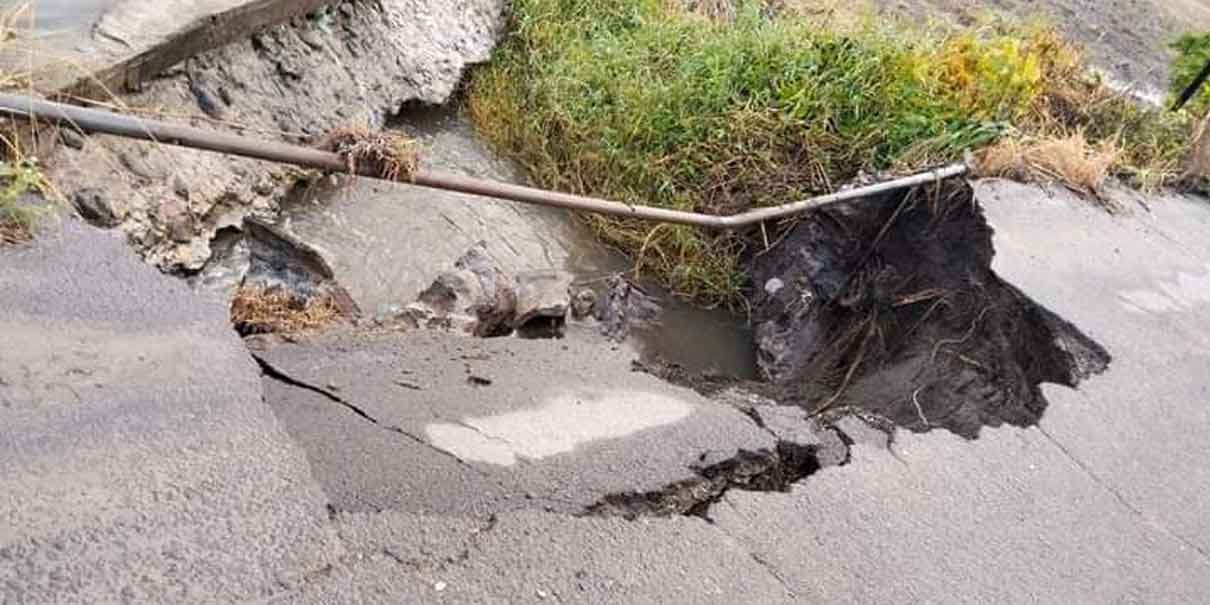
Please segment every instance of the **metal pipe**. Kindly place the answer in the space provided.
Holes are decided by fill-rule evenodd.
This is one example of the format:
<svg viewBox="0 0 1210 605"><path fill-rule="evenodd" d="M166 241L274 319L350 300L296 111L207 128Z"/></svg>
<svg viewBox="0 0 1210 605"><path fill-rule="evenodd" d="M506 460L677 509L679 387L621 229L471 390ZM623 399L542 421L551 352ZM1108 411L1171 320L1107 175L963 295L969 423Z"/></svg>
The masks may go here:
<svg viewBox="0 0 1210 605"><path fill-rule="evenodd" d="M1210 76L1210 59L1206 64L1190 83L1182 92L1171 108L1171 111L1178 111L1193 98Z"/></svg>
<svg viewBox="0 0 1210 605"><path fill-rule="evenodd" d="M759 208L724 218L725 228L734 229L803 213L829 205L930 183L965 174L970 170L965 163L956 163L922 173L870 185L845 190L779 206Z"/></svg>
<svg viewBox="0 0 1210 605"><path fill-rule="evenodd" d="M419 170L413 176L412 185L579 211L717 229L737 229L798 214L827 205L932 182L966 173L969 168L964 164L954 164L936 170L864 187L860 187L780 206L761 208L730 216L719 216L629 204L470 177L433 170ZM66 123L84 132L107 134L335 172L347 172L348 166L339 154L298 145L263 140L58 103L18 95L0 94L0 114L17 119ZM376 174L361 172L360 176L382 178Z"/></svg>

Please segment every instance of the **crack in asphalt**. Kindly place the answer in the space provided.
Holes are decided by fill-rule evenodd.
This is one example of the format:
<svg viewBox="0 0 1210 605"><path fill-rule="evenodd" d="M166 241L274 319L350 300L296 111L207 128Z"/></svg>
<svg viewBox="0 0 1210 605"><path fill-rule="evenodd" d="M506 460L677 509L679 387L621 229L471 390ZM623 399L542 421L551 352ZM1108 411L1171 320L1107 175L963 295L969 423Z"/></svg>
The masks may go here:
<svg viewBox="0 0 1210 605"><path fill-rule="evenodd" d="M1182 544L1198 553L1205 562L1210 563L1210 552L1177 533L1165 525L1154 520L1143 511L1132 504L1117 487L1105 481L1089 466L1040 425L1037 427L1041 434L1098 486L1106 491L1118 501L1122 506L1135 515L1154 526Z"/></svg>
<svg viewBox="0 0 1210 605"><path fill-rule="evenodd" d="M249 353L262 370L263 374L267 377L290 386L315 393L347 409L364 420L384 430L398 434L426 448L455 461L460 465L483 477L490 477L489 473L472 465L451 453L436 447L424 439L397 426L385 424L359 406L331 391L291 376L260 356L253 353Z"/></svg>
<svg viewBox="0 0 1210 605"><path fill-rule="evenodd" d="M752 560L760 566L784 588L791 599L797 599L798 595L785 578L775 564L766 560L759 554L747 548L742 540L724 526L719 525L708 519L709 525L742 550L746 552ZM734 511L733 505L726 503L731 506Z"/></svg>
<svg viewBox="0 0 1210 605"><path fill-rule="evenodd" d="M767 573L777 581L784 588L791 599L797 599L797 594L775 566L754 552L749 551L748 553L751 559L767 571Z"/></svg>

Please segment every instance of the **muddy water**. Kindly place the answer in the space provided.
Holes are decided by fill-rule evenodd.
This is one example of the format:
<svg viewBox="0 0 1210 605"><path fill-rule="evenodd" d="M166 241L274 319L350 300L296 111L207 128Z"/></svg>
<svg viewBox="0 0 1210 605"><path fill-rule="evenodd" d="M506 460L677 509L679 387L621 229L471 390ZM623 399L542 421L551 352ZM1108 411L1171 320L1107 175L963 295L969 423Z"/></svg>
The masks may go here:
<svg viewBox="0 0 1210 605"><path fill-rule="evenodd" d="M678 364L693 372L714 372L744 378L756 378L756 357L752 332L746 320L721 310L702 309L679 301L653 284L645 283L644 288L658 297L663 307L659 324L636 330L631 343L645 360L661 360ZM536 213L568 251L562 268L575 276L578 285L594 288L601 295L605 276L628 271L632 264L619 253L601 244L566 211L536 207ZM445 137L458 144L446 147L436 160L446 168L467 172L466 160L482 152L483 144L475 135L470 124L452 108L429 108L407 112L397 125L412 135L424 138ZM525 182L520 168L510 163L506 172L513 182Z"/></svg>
<svg viewBox="0 0 1210 605"><path fill-rule="evenodd" d="M470 198L415 188L395 189L385 197L382 191L312 191L307 198L286 206L282 223L312 235L311 240L355 262L344 268L337 259L336 273L351 282L347 285L357 299L371 301L364 311L374 315L402 298L413 299L433 278L420 276L433 270L431 259L441 258L451 262L465 251L466 242L433 238L434 226L454 225L454 234L487 240L490 250L507 272L555 267L572 272L578 285L602 291L607 277L632 267L622 255L598 243L581 223L562 210ZM711 372L746 378L756 377L755 347L747 321L722 311L700 309L676 300L646 283L643 287L659 297L665 309L658 324L633 330L630 344L644 360L676 363L693 372ZM520 167L494 157L456 110L444 108L409 109L389 124L422 141L430 168L473 176L524 183ZM366 241L350 243L350 234ZM350 205L360 206L358 211L348 211Z"/></svg>

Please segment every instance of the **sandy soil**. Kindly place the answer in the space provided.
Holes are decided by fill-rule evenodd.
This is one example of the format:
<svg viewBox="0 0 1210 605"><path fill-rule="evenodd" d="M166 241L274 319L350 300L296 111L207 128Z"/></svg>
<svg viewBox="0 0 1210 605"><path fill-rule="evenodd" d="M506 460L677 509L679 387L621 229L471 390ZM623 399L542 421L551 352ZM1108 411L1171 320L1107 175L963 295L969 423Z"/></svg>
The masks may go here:
<svg viewBox="0 0 1210 605"><path fill-rule="evenodd" d="M1210 30L1210 0L875 0L885 11L914 18L945 18L958 22L971 22L981 12L989 9L1019 16L1046 15L1057 23L1071 36L1087 45L1095 62L1112 76L1126 83L1136 84L1145 89L1163 89L1167 88L1169 53L1166 45L1182 32Z"/></svg>

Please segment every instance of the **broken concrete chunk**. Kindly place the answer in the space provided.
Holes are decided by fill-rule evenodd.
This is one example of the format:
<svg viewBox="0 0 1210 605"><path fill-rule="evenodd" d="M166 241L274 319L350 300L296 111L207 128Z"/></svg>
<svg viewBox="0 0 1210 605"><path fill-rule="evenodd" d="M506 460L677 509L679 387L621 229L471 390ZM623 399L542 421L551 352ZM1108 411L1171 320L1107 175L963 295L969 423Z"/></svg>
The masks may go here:
<svg viewBox="0 0 1210 605"><path fill-rule="evenodd" d="M63 144L72 149L81 150L85 147L87 139L86 135L75 129L70 127L63 127L59 132L59 138Z"/></svg>
<svg viewBox="0 0 1210 605"><path fill-rule="evenodd" d="M330 300L340 313L347 316L359 315L360 311L350 295L335 282L333 271L321 251L286 232L256 220L250 219L245 221L244 230L248 244L248 265L243 282L245 286L267 289L278 289L304 300L322 298Z"/></svg>
<svg viewBox="0 0 1210 605"><path fill-rule="evenodd" d="M657 325L661 307L655 298L647 294L642 288L618 274L608 279L606 294L601 306L602 333L609 338L620 341L625 339L632 329Z"/></svg>
<svg viewBox="0 0 1210 605"><path fill-rule="evenodd" d="M793 442L805 445L817 444L821 441L817 434L821 429L815 421L807 418L807 412L800 407L775 405L776 406L758 406L752 409L764 426L780 440Z"/></svg>
<svg viewBox="0 0 1210 605"><path fill-rule="evenodd" d="M847 447L836 430L822 425L819 421L808 417L805 409L793 406L758 406L752 409L765 427L780 441L798 447L811 449L820 467L838 466L847 459Z"/></svg>
<svg viewBox="0 0 1210 605"><path fill-rule="evenodd" d="M562 322L565 318L571 302L570 293L573 278L570 274L560 271L540 271L521 274L516 277L516 316L514 322L516 327L521 327L534 320L547 318Z"/></svg>
<svg viewBox="0 0 1210 605"><path fill-rule="evenodd" d="M860 418L850 414L841 417L833 422L835 427L854 444L872 445L882 449L890 448L890 435L866 422Z"/></svg>
<svg viewBox="0 0 1210 605"><path fill-rule="evenodd" d="M580 320L586 320L592 318L597 305L597 295L591 288L583 288L574 294L572 298L571 314L573 319Z"/></svg>
<svg viewBox="0 0 1210 605"><path fill-rule="evenodd" d="M514 282L501 271L487 253L485 242L480 242L455 263L456 270L440 274L433 284L420 295L417 305L412 306L404 313L422 325L458 330L482 337L508 336L513 330L517 298Z"/></svg>
<svg viewBox="0 0 1210 605"><path fill-rule="evenodd" d="M112 228L118 226L123 220L118 211L116 211L108 194L104 190L93 188L85 188L77 191L72 198L73 204L80 216L95 226L103 228Z"/></svg>

